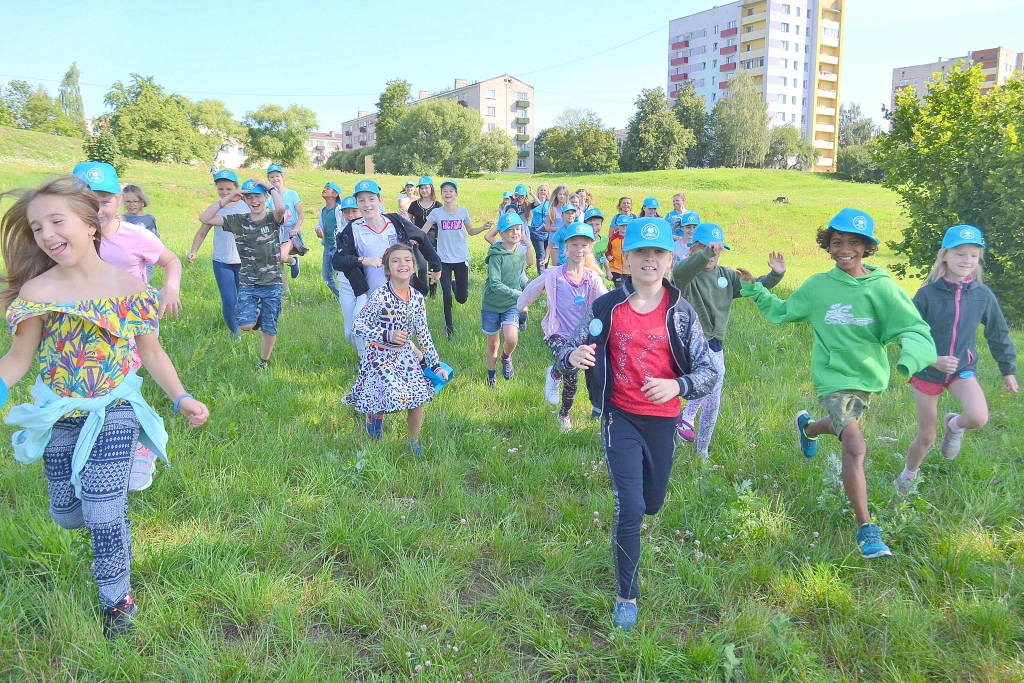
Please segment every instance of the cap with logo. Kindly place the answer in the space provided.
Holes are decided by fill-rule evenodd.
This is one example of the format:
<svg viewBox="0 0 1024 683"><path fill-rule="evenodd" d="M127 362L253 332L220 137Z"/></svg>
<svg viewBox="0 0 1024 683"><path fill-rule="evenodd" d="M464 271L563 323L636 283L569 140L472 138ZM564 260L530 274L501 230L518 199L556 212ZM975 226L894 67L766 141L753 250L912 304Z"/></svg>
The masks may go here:
<svg viewBox="0 0 1024 683"><path fill-rule="evenodd" d="M623 225L627 225L635 219L631 216L626 214L617 214L613 219L611 224L612 226Z"/></svg>
<svg viewBox="0 0 1024 683"><path fill-rule="evenodd" d="M278 172L283 174L283 170L281 166L277 164L271 164L267 169L267 175L273 172Z"/></svg>
<svg viewBox="0 0 1024 683"><path fill-rule="evenodd" d="M941 246L944 249L949 249L966 244L974 244L986 248L981 229L974 226L964 224L951 227L945 233Z"/></svg>
<svg viewBox="0 0 1024 683"><path fill-rule="evenodd" d="M418 184L420 186L425 186L423 185L433 186L434 182L432 178L428 176L423 176L419 179Z"/></svg>
<svg viewBox="0 0 1024 683"><path fill-rule="evenodd" d="M593 229L590 225L584 222L579 223L575 223L566 228L565 237L566 241L574 237L581 236L586 237L593 241L596 241Z"/></svg>
<svg viewBox="0 0 1024 683"><path fill-rule="evenodd" d="M644 207L654 209L658 209L659 205L658 201L655 197L651 196L644 199L643 204Z"/></svg>
<svg viewBox="0 0 1024 683"><path fill-rule="evenodd" d="M522 226L523 222L519 215L513 212L509 212L501 215L497 224L497 228L499 232L504 232L514 226Z"/></svg>
<svg viewBox="0 0 1024 683"><path fill-rule="evenodd" d="M380 186L374 180L365 179L358 182L354 187L353 196L357 196L359 193L368 192L375 194L379 196L381 191Z"/></svg>
<svg viewBox="0 0 1024 683"><path fill-rule="evenodd" d="M506 190L503 194L503 199L509 199L513 197L512 192Z"/></svg>
<svg viewBox="0 0 1024 683"><path fill-rule="evenodd" d="M577 207L569 203L567 203L560 208L560 215L570 211L574 212L578 211Z"/></svg>
<svg viewBox="0 0 1024 683"><path fill-rule="evenodd" d="M76 164L73 170L73 175L81 179L95 192L105 192L111 194L117 194L121 192L118 176L113 166L104 162L89 161Z"/></svg>
<svg viewBox="0 0 1024 683"><path fill-rule="evenodd" d="M233 182L237 185L238 184L238 180L237 176L233 170L229 169L225 169L217 172L214 176L214 181L225 180Z"/></svg>
<svg viewBox="0 0 1024 683"><path fill-rule="evenodd" d="M719 225L712 223L701 223L695 228L692 240L690 244L699 243L706 246L711 243L716 242L721 243L725 249L731 249L724 241L724 231Z"/></svg>
<svg viewBox="0 0 1024 683"><path fill-rule="evenodd" d="M340 204L342 209L358 209L358 207L354 196L350 195L341 200Z"/></svg>
<svg viewBox="0 0 1024 683"><path fill-rule="evenodd" d="M584 217L584 221L588 221L592 218L600 218L603 220L604 217L602 212L596 208L591 208L585 212Z"/></svg>
<svg viewBox="0 0 1024 683"><path fill-rule="evenodd" d="M526 185L520 184L515 187L514 192L515 196L524 197L528 195L528 191Z"/></svg>
<svg viewBox="0 0 1024 683"><path fill-rule="evenodd" d="M665 219L656 217L644 217L632 221L628 224L624 238L622 248L623 252L644 248L655 248L667 251L674 251L674 243L670 225Z"/></svg>
<svg viewBox="0 0 1024 683"><path fill-rule="evenodd" d="M850 208L844 208L832 218L828 225L836 231L854 234L861 236L878 245L878 240L873 236L874 222L871 216L867 213L861 210Z"/></svg>
<svg viewBox="0 0 1024 683"><path fill-rule="evenodd" d="M701 223L700 218L696 211L688 210L681 214L680 219L680 225L697 225Z"/></svg>
<svg viewBox="0 0 1024 683"><path fill-rule="evenodd" d="M416 185L414 181L413 180L409 180L405 183L404 187L413 187Z"/></svg>
<svg viewBox="0 0 1024 683"><path fill-rule="evenodd" d="M340 187L336 183L332 182L325 183L325 189L330 188L336 192L339 198L341 197L342 193Z"/></svg>
<svg viewBox="0 0 1024 683"><path fill-rule="evenodd" d="M451 185L458 193L458 186L455 180L447 179L441 183L440 188L443 189L445 185Z"/></svg>
<svg viewBox="0 0 1024 683"><path fill-rule="evenodd" d="M254 179L248 179L242 183L240 190L242 194L266 194L266 188L262 182Z"/></svg>

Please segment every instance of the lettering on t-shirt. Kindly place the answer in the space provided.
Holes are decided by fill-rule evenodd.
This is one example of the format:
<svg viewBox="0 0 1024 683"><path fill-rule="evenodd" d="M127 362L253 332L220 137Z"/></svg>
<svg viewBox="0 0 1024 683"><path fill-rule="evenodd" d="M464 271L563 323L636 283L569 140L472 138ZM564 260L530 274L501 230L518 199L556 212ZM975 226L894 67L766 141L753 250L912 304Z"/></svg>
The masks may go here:
<svg viewBox="0 0 1024 683"><path fill-rule="evenodd" d="M440 229L444 231L451 230L458 230L462 229L463 225L463 220L459 219L455 220L440 220Z"/></svg>
<svg viewBox="0 0 1024 683"><path fill-rule="evenodd" d="M853 313L853 306L838 303L831 306L829 310L825 313L824 320L826 324L842 324L860 326L866 326L871 324L875 321L873 317L855 317Z"/></svg>

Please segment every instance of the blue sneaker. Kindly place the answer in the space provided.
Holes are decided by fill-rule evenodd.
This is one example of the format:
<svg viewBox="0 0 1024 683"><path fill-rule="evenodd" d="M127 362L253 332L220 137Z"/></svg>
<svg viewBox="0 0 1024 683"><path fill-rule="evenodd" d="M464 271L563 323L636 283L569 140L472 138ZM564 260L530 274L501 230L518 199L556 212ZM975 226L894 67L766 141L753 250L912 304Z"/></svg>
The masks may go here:
<svg viewBox="0 0 1024 683"><path fill-rule="evenodd" d="M806 427L812 420L807 411L801 411L796 414L795 420L798 430L800 450L803 455L807 458L813 458L817 452L818 444L817 437L813 438L808 437L805 432Z"/></svg>
<svg viewBox="0 0 1024 683"><path fill-rule="evenodd" d="M859 528L857 534L857 543L863 559L873 559L892 556L893 554L889 547L883 541L880 529L876 524L870 523L866 523Z"/></svg>
<svg viewBox="0 0 1024 683"><path fill-rule="evenodd" d="M638 606L634 603L626 601L616 602L613 612L613 627L624 630L630 630L636 625L638 618Z"/></svg>
<svg viewBox="0 0 1024 683"><path fill-rule="evenodd" d="M422 458L424 454L423 453L421 446L418 440L407 439L407 444L410 450L416 458Z"/></svg>
<svg viewBox="0 0 1024 683"><path fill-rule="evenodd" d="M383 435L383 416L370 413L366 414L365 428L366 432L372 439L381 440Z"/></svg>
<svg viewBox="0 0 1024 683"><path fill-rule="evenodd" d="M294 256L290 263L290 274L292 279L297 279L300 274L300 263L298 257Z"/></svg>

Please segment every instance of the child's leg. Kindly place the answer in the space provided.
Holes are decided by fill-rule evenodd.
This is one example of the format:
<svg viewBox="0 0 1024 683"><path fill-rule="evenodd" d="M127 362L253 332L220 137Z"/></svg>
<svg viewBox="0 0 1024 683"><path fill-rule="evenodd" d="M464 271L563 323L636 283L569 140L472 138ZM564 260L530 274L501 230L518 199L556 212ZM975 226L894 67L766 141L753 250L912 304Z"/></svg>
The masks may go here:
<svg viewBox="0 0 1024 683"><path fill-rule="evenodd" d="M933 444L936 438L937 408L940 395L929 395L915 388L914 395L918 426L916 437L909 447L906 460L905 471L913 474L917 473L928 451Z"/></svg>
<svg viewBox="0 0 1024 683"><path fill-rule="evenodd" d="M486 353L486 361L488 372L494 372L496 367L499 348L499 333L487 334Z"/></svg>
<svg viewBox="0 0 1024 683"><path fill-rule="evenodd" d="M503 325L502 330L504 337L503 355L507 357L511 355L517 346L518 340L518 323L514 325Z"/></svg>
<svg viewBox="0 0 1024 683"><path fill-rule="evenodd" d="M336 250L334 247L325 247L324 250L322 264L322 278L336 299L339 295L339 291L335 279L334 271L332 266L331 261Z"/></svg>
<svg viewBox="0 0 1024 683"><path fill-rule="evenodd" d="M449 264L454 275L455 288L454 295L455 301L461 304L465 304L468 300L469 272L468 265L464 262L454 264Z"/></svg>
<svg viewBox="0 0 1024 683"><path fill-rule="evenodd" d="M424 416L424 404L407 411L408 439L413 441L418 440L423 422Z"/></svg>
<svg viewBox="0 0 1024 683"><path fill-rule="evenodd" d="M985 425L988 420L988 411L987 402L983 391L976 377L964 379L958 379L950 384L948 388L949 392L961 405L961 414L951 421L954 432L961 429L977 429Z"/></svg>
<svg viewBox="0 0 1024 683"><path fill-rule="evenodd" d="M578 371L574 371L562 376L563 380L561 394L561 408L559 414L560 417L565 417L570 414L578 388Z"/></svg>
<svg viewBox="0 0 1024 683"><path fill-rule="evenodd" d="M702 398L687 400L686 404L680 418L680 420L685 422L692 427L695 424L698 412L702 405L705 397Z"/></svg>
<svg viewBox="0 0 1024 683"><path fill-rule="evenodd" d="M235 309L236 309L238 284L238 275L240 264L225 264L213 260L213 270L222 303L222 314L231 334L237 334L239 330Z"/></svg>
<svg viewBox="0 0 1024 683"><path fill-rule="evenodd" d="M852 421L842 431L840 438L842 442L842 475L845 491L855 514L858 526L871 522L867 504L866 481L863 467L863 463L866 453L866 446L857 421Z"/></svg>
<svg viewBox="0 0 1024 683"><path fill-rule="evenodd" d="M281 243L280 248L281 260L282 264L287 265L291 263L291 258L290 253L292 244L290 240ZM283 278L283 291L289 291L289 286L288 278L287 276Z"/></svg>
<svg viewBox="0 0 1024 683"><path fill-rule="evenodd" d="M718 358L721 365L719 378L711 392L701 400L700 407L702 408L696 442L696 450L700 453L707 453L713 435L719 412L724 383L725 368L724 361L724 351L715 351L714 353Z"/></svg>
<svg viewBox="0 0 1024 683"><path fill-rule="evenodd" d="M440 283L442 291L443 314L445 322L446 330L453 330L452 301L452 284L451 280L452 270L452 264L442 263Z"/></svg>
<svg viewBox="0 0 1024 683"><path fill-rule="evenodd" d="M278 328L278 320L281 309L281 285L272 285L263 288L259 295L262 313L262 320L261 329L263 333L261 344L261 360L268 361L275 345Z"/></svg>
<svg viewBox="0 0 1024 683"><path fill-rule="evenodd" d="M276 335L272 335L265 332L262 334L260 356L261 360L269 360L276 342Z"/></svg>
<svg viewBox="0 0 1024 683"><path fill-rule="evenodd" d="M44 451L44 467L49 495L49 514L58 525L66 529L75 529L85 526L81 502L76 496L71 480L72 456L85 418L70 418L60 420L53 426L50 440Z"/></svg>

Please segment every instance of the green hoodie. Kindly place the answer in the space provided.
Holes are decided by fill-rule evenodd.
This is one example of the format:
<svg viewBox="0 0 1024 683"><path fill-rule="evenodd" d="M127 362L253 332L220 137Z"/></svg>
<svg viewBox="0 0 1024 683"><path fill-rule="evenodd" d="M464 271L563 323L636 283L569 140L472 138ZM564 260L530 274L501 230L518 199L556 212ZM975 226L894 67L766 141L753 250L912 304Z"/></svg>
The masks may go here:
<svg viewBox="0 0 1024 683"><path fill-rule="evenodd" d="M497 242L490 247L485 258L487 269L487 277L482 296L482 310L497 313L502 313L516 307L518 299L522 292L521 278L527 254L517 245L513 252L506 249L502 242Z"/></svg>
<svg viewBox="0 0 1024 683"><path fill-rule="evenodd" d="M742 282L742 295L753 299L767 319L773 323L808 322L815 332L811 363L812 380L819 397L841 390L859 390L874 393L881 393L888 385L890 370L886 348L889 343L896 342L902 346L897 371L906 377L936 362L936 349L928 324L924 322L910 298L882 267L864 265L870 273L854 279L837 267L809 278L785 301L768 291L763 284Z"/></svg>

